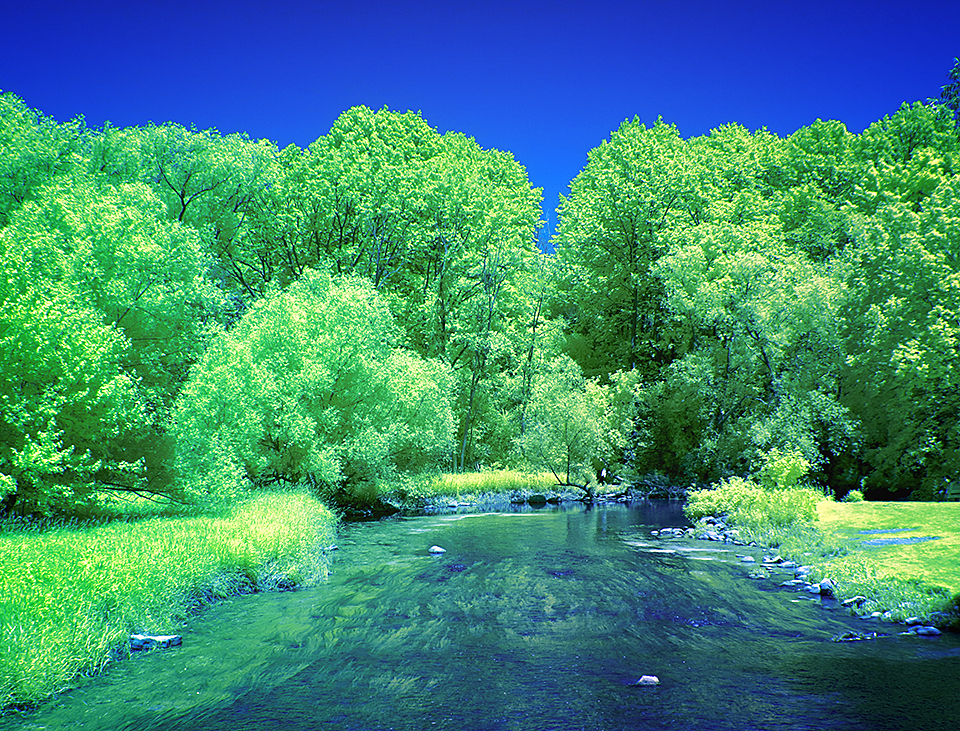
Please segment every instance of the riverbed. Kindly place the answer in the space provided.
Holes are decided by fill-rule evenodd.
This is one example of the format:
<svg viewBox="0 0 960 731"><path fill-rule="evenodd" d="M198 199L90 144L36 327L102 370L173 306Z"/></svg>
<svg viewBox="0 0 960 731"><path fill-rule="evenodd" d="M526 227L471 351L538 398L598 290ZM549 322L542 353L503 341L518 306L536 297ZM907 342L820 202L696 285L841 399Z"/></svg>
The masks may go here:
<svg viewBox="0 0 960 731"><path fill-rule="evenodd" d="M343 527L329 581L317 587L290 592L239 597L211 608L183 629L183 646L136 655L87 680L36 714L0 720L0 729L134 729L226 731L285 729L516 731L631 729L724 730L835 729L862 731L955 729L960 715L960 637L901 636L899 626L858 619L814 596L778 586L790 575L757 578L757 566L741 561L745 552L762 559L762 550L687 540L659 540L650 531L684 523L679 503L647 502L629 506L559 506L501 514L456 514L401 518ZM847 631L890 635L869 641L841 643L830 639ZM644 674L658 677L658 685L634 685Z"/></svg>

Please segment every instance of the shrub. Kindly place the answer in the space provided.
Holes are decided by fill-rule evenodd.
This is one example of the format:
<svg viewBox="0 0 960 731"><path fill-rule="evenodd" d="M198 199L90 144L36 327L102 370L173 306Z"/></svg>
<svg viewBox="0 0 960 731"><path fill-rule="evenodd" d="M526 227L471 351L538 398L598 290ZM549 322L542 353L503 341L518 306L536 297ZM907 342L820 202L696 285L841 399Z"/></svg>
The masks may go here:
<svg viewBox="0 0 960 731"><path fill-rule="evenodd" d="M733 477L725 479L715 487L690 493L684 511L689 519L694 520L710 515L725 516L729 523L753 530L760 530L800 523L811 523L817 518L816 505L824 496L815 490L807 488L796 488L787 490L766 488L744 478Z"/></svg>
<svg viewBox="0 0 960 731"><path fill-rule="evenodd" d="M192 373L178 404L174 429L178 446L178 467L184 488L202 498L237 494L253 484L305 482L326 492L338 489L344 481L356 498L397 469L418 470L437 465L449 453L453 431L449 368L436 361L427 361L394 347L399 334L389 310L368 281L307 271L299 281L257 303L232 330L217 338Z"/></svg>

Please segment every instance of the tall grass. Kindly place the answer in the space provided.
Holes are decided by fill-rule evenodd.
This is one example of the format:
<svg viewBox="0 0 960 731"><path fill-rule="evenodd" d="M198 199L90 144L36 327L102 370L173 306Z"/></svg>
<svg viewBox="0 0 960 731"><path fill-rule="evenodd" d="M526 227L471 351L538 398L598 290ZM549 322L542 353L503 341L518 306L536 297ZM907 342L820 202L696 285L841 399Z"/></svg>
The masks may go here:
<svg viewBox="0 0 960 731"><path fill-rule="evenodd" d="M0 575L4 587L0 599L0 707L35 704L66 688L78 675L98 672L113 658L126 652L129 633L171 634L198 608L217 599L249 591L315 582L326 575L327 565L323 548L334 539L336 518L324 505L307 495L292 493L263 494L236 505L215 516L151 519L134 523L116 522L98 526L8 530L0 535Z"/></svg>
<svg viewBox="0 0 960 731"><path fill-rule="evenodd" d="M392 485L381 486L381 493L387 498L410 504L443 497L470 498L486 494L494 494L516 492L528 493L533 492L546 492L558 487L556 479L551 473L528 473L511 470L498 470L455 474L451 473L441 473L421 476Z"/></svg>
<svg viewBox="0 0 960 731"><path fill-rule="evenodd" d="M798 487L783 489L761 486L749 480L733 476L711 489L695 491L689 494L684 510L688 518L695 520L708 515L723 515L732 524L754 532L764 531L797 524L812 523L817 517L817 505L823 498L823 494L813 489Z"/></svg>

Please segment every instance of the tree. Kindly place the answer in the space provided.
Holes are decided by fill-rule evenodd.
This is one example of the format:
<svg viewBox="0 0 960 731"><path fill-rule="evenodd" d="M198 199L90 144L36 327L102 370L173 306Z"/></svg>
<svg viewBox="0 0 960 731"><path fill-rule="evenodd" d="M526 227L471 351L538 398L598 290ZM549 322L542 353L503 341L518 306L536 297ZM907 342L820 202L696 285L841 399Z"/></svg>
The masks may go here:
<svg viewBox="0 0 960 731"><path fill-rule="evenodd" d="M960 187L956 176L943 177L931 193L924 197L920 209L894 192L883 196L875 216L855 215L850 220L856 246L850 250L843 269L852 296L843 311L843 332L846 355L843 383L843 402L863 423L865 488L911 490L915 496L929 498L960 470L960 407L955 365L960 339Z"/></svg>
<svg viewBox="0 0 960 731"><path fill-rule="evenodd" d="M578 487L586 491L588 498L592 498L591 469L592 460L597 456L599 441L598 413L602 411L602 399L595 385L585 382L578 365L567 356L559 356L550 363L550 367L537 378L529 407L527 428L521 439L522 449L529 462L539 468L552 472L560 485Z"/></svg>
<svg viewBox="0 0 960 731"><path fill-rule="evenodd" d="M652 378L658 369L654 362L664 358L661 341L663 290L651 268L667 248L667 232L700 223L704 202L699 191L702 170L687 150L676 128L660 120L649 129L635 119L623 123L606 141L589 152L587 166L572 182L570 196L560 198L558 230L553 240L558 259L564 268L552 308L554 313L567 319L569 330L569 351L589 376L637 367Z"/></svg>
<svg viewBox="0 0 960 731"><path fill-rule="evenodd" d="M689 348L682 358L670 366L664 383L651 388L648 404L644 461L648 464L653 456L674 454L669 465L698 479L710 479L755 470L769 449L800 450L811 463L822 466L851 446L838 437L831 443L823 431L849 430L841 408L835 406L842 355L835 317L844 300L842 285L826 270L784 244L775 218L759 215L753 221L705 224L688 233L687 243L663 259L659 267L666 285L670 310L690 334Z"/></svg>
<svg viewBox="0 0 960 731"><path fill-rule="evenodd" d="M12 478L8 502L20 501L22 509L55 512L95 501L104 491L117 490L167 495L165 421L170 403L219 312L220 294L205 278L207 264L196 232L166 220L163 204L142 184L101 187L81 174L41 187L0 232L0 247L7 276L0 304L0 334L7 357L0 386L0 420L5 436L0 454L0 471Z"/></svg>
<svg viewBox="0 0 960 731"><path fill-rule="evenodd" d="M458 416L458 449L450 455L453 468L508 458L502 447L512 443L513 435L503 439L501 411L514 407L490 398L490 378L511 366L524 342L510 343L512 317L528 309L528 272L537 268L536 231L539 224L539 191L531 188L524 170L509 153L481 149L473 139L457 133L439 134L417 114L355 107L341 114L329 132L302 151L289 147L280 154L278 183L270 189L266 204L247 219L244 237L223 257L227 267L250 292L261 291L270 281L285 286L308 268L367 278L390 306L412 349L423 357L445 360L455 374L455 406Z"/></svg>
<svg viewBox="0 0 960 731"><path fill-rule="evenodd" d="M376 480L396 469L419 469L436 464L449 453L452 427L448 370L436 361L426 361L395 348L399 333L387 306L369 282L358 278L337 278L307 269L299 280L284 290L275 290L256 303L231 330L214 341L194 371L178 403L174 427L178 448L177 462L183 486L201 498L226 496L268 483L308 483L331 496L342 490L357 496L375 491Z"/></svg>
<svg viewBox="0 0 960 731"><path fill-rule="evenodd" d="M942 103L950 112L952 117L957 125L960 125L960 58L954 58L955 63L948 75L950 82L941 88L941 97Z"/></svg>
<svg viewBox="0 0 960 731"><path fill-rule="evenodd" d="M59 126L55 120L27 107L23 100L10 93L0 93L0 228L6 224L11 214L33 196L40 187L77 165L84 135L83 119L79 118Z"/></svg>

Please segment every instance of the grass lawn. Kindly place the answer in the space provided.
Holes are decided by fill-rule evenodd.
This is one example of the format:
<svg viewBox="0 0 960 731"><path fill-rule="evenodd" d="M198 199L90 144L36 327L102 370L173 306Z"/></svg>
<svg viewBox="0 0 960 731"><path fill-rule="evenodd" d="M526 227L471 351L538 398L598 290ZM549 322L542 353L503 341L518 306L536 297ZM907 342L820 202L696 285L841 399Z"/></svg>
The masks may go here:
<svg viewBox="0 0 960 731"><path fill-rule="evenodd" d="M946 588L953 594L960 594L960 503L882 502L841 503L825 501L818 504L819 529L827 534L859 544L866 540L936 536L940 539L904 545L865 546L854 552L861 555L880 574L908 579L917 578L928 584ZM860 531L905 529L909 530L887 533L860 534Z"/></svg>

